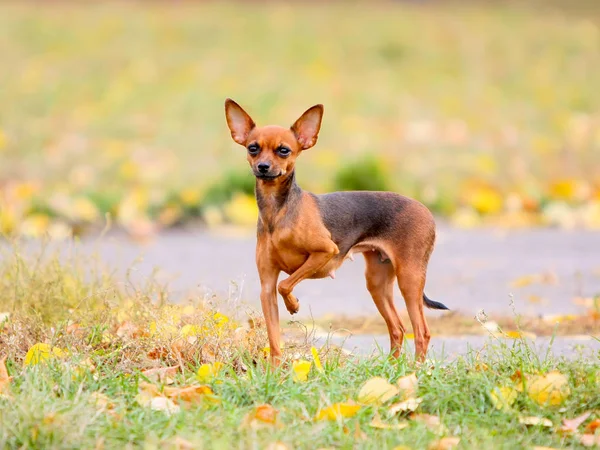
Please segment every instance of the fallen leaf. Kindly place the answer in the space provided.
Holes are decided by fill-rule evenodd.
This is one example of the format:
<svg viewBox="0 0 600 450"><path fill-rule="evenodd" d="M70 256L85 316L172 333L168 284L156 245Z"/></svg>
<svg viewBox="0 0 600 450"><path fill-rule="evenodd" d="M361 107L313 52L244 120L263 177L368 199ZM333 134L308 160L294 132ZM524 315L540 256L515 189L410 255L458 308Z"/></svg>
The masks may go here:
<svg viewBox="0 0 600 450"><path fill-rule="evenodd" d="M341 418L345 418L352 417L357 414L361 407L362 406L350 403L335 403L330 406L319 411L316 417L316 420L337 420Z"/></svg>
<svg viewBox="0 0 600 450"><path fill-rule="evenodd" d="M311 362L304 360L297 360L292 362L292 366L294 374L293 380L296 382L306 382L308 379L308 375L310 371L312 364Z"/></svg>
<svg viewBox="0 0 600 450"><path fill-rule="evenodd" d="M366 433L365 433L361 430L359 421L355 421L355 427L354 438L355 442L359 442L366 441L368 437L367 437Z"/></svg>
<svg viewBox="0 0 600 450"><path fill-rule="evenodd" d="M194 404L199 404L204 402L217 403L220 401L214 394L210 387L205 385L194 385L183 387L165 387L162 393L159 388L153 384L144 382L140 382L138 386L138 394L136 397L137 402L143 406L149 406L153 398L160 397L164 397L174 402L183 406L190 406Z"/></svg>
<svg viewBox="0 0 600 450"><path fill-rule="evenodd" d="M520 417L519 419L519 423L530 426L536 426L538 425L546 427L552 427L553 423L549 420L550 419L533 416L530 416L526 417Z"/></svg>
<svg viewBox="0 0 600 450"><path fill-rule="evenodd" d="M364 384L360 390L357 397L357 402L365 404L382 404L389 400L398 394L398 388L390 383L385 379L381 377L373 377Z"/></svg>
<svg viewBox="0 0 600 450"><path fill-rule="evenodd" d="M541 375L533 377L532 378L527 386L527 393L532 400L541 405L549 405L553 406L560 405L570 394L570 390L568 384L568 380L564 375L557 371L553 371L545 375Z"/></svg>
<svg viewBox="0 0 600 450"><path fill-rule="evenodd" d="M428 450L449 450L457 446L460 442L460 438L456 437L446 437L439 440L433 442L428 446Z"/></svg>
<svg viewBox="0 0 600 450"><path fill-rule="evenodd" d="M572 419L562 419L562 425L560 431L565 433L576 432L580 425L591 416L591 410L581 415Z"/></svg>
<svg viewBox="0 0 600 450"><path fill-rule="evenodd" d="M403 422L391 424L389 423L384 423L377 412L368 426L379 429L390 429L399 430L408 427L408 422Z"/></svg>
<svg viewBox="0 0 600 450"><path fill-rule="evenodd" d="M162 411L169 416L180 411L181 408L177 405L171 400L165 397L153 397L149 404L150 409L158 411Z"/></svg>
<svg viewBox="0 0 600 450"><path fill-rule="evenodd" d="M219 397L215 396L211 388L206 385L190 385L192 386L180 387L165 387L164 391L164 395L173 400L177 403L186 406L202 403L206 401L212 403L220 403Z"/></svg>
<svg viewBox="0 0 600 450"><path fill-rule="evenodd" d="M179 366L174 366L170 367L166 367L144 370L142 373L145 377L152 381L170 385L174 383L174 378L180 368Z"/></svg>
<svg viewBox="0 0 600 450"><path fill-rule="evenodd" d="M399 378L396 383L401 394L403 399L407 399L416 396L418 387L418 380L416 376L416 373L412 373L412 374Z"/></svg>
<svg viewBox="0 0 600 450"><path fill-rule="evenodd" d="M517 330L510 330L508 331L503 331L502 333L505 337L515 339L529 338L530 339L536 339L537 337L534 333Z"/></svg>
<svg viewBox="0 0 600 450"><path fill-rule="evenodd" d="M489 394L490 399L492 403L497 410L509 410L512 405L515 401L517 397L518 393L515 389L509 386L502 386L500 387L495 387Z"/></svg>
<svg viewBox="0 0 600 450"><path fill-rule="evenodd" d="M324 370L320 360L319 354L316 348L313 346L312 348L311 346L311 351L315 365L316 369L320 372L323 372Z"/></svg>
<svg viewBox="0 0 600 450"><path fill-rule="evenodd" d="M593 434L596 430L596 429L600 428L600 419L595 419L588 424L585 429L586 433L590 433Z"/></svg>
<svg viewBox="0 0 600 450"><path fill-rule="evenodd" d="M119 338L124 339L136 339L143 336L145 334L138 326L133 323L129 321L124 321L126 322L121 323L117 329L115 333Z"/></svg>
<svg viewBox="0 0 600 450"><path fill-rule="evenodd" d="M250 428L255 429L259 428L280 426L278 419L279 411L269 404L263 404L257 406L244 417L241 424L242 428Z"/></svg>
<svg viewBox="0 0 600 450"><path fill-rule="evenodd" d="M223 366L221 362L217 361L211 364L202 364L199 368L197 372L197 379L202 383L207 383L212 381L219 373Z"/></svg>
<svg viewBox="0 0 600 450"><path fill-rule="evenodd" d="M176 450L193 450L197 447L193 443L185 439L178 436L177 435L174 439L173 445Z"/></svg>
<svg viewBox="0 0 600 450"><path fill-rule="evenodd" d="M402 445L394 447L393 448L392 450L412 450L411 447L405 446L406 445Z"/></svg>
<svg viewBox="0 0 600 450"><path fill-rule="evenodd" d="M273 442L268 445L265 449L266 450L289 450L289 447L282 442L280 441L276 441L278 442Z"/></svg>
<svg viewBox="0 0 600 450"><path fill-rule="evenodd" d="M555 448L549 447L539 446L535 446L534 448L533 446L533 450L560 450Z"/></svg>
<svg viewBox="0 0 600 450"><path fill-rule="evenodd" d="M30 348L26 354L24 361L24 366L35 365L51 360L49 359L58 358L62 358L66 356L67 352L57 347L51 347L45 343L37 343Z"/></svg>
<svg viewBox="0 0 600 450"><path fill-rule="evenodd" d="M418 414L412 413L409 417L411 420L423 423L432 431L439 434L446 431L445 426L441 422L440 418L438 416L427 414Z"/></svg>
<svg viewBox="0 0 600 450"><path fill-rule="evenodd" d="M411 412L415 411L423 400L422 398L411 398L404 401L394 404L390 406L389 411L392 414L396 414L400 412Z"/></svg>
<svg viewBox="0 0 600 450"><path fill-rule="evenodd" d="M103 411L109 410L114 408L114 405L109 398L105 394L98 392L94 392L90 394L90 401L96 406L98 410Z"/></svg>
<svg viewBox="0 0 600 450"><path fill-rule="evenodd" d="M586 447L600 446L600 434L596 435L592 434L585 434L581 436L580 441L581 444Z"/></svg>

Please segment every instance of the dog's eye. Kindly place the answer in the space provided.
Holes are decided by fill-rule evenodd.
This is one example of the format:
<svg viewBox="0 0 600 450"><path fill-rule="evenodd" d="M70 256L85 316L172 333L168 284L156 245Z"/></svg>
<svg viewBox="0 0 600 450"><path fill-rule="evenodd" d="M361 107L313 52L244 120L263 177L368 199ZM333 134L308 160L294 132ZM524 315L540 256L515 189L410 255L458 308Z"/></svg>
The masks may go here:
<svg viewBox="0 0 600 450"><path fill-rule="evenodd" d="M247 149L248 149L248 151L251 155L255 155L259 153L260 151L260 147L257 145L259 144L250 144Z"/></svg>
<svg viewBox="0 0 600 450"><path fill-rule="evenodd" d="M285 147L280 147L276 150L279 154L281 156L285 157L290 155L291 154L291 150L289 148Z"/></svg>

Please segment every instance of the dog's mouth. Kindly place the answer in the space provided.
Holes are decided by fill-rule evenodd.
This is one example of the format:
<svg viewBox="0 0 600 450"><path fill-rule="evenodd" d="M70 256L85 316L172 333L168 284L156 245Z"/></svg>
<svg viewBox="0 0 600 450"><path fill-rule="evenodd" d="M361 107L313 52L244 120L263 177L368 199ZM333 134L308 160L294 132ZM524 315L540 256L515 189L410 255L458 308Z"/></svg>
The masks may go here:
<svg viewBox="0 0 600 450"><path fill-rule="evenodd" d="M263 180L274 180L282 175L281 172L280 173L275 175L271 174L269 174L255 173L256 178Z"/></svg>

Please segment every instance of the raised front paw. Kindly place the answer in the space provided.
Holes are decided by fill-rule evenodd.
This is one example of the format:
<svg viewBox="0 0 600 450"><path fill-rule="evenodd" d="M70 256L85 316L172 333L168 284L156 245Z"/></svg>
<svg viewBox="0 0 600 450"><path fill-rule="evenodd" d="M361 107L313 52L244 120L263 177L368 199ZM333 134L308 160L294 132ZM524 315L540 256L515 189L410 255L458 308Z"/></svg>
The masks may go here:
<svg viewBox="0 0 600 450"><path fill-rule="evenodd" d="M285 305L289 313L293 315L299 311L299 307L300 307L298 299L292 294L287 295L289 296L283 297Z"/></svg>

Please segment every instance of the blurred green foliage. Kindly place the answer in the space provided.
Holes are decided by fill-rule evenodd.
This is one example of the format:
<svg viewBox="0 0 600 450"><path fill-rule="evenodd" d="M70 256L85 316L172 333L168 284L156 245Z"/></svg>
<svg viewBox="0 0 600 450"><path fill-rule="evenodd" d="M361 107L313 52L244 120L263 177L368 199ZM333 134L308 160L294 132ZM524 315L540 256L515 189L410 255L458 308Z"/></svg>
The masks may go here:
<svg viewBox="0 0 600 450"><path fill-rule="evenodd" d="M383 167L382 162L372 156L365 156L352 162L339 169L335 175L334 184L335 190L358 190L381 191L390 190L391 183L389 183L388 176Z"/></svg>
<svg viewBox="0 0 600 450"><path fill-rule="evenodd" d="M0 87L0 232L44 229L60 219L64 224L99 221L109 211L123 227L140 220L168 226L200 214L204 206L228 198L235 189L250 193L250 182L227 174L249 171L242 149L230 140L223 113L223 99L231 96L247 109L258 124L291 124L309 105L324 103L325 115L318 145L298 158L298 180L302 187L319 193L330 189L334 179L344 179L340 186L361 186L365 181L364 167L353 176L346 167L366 153L384 164L387 174L378 186L412 195L443 214L463 213L461 223L475 223L475 218L517 212L525 223L572 223L571 213L587 224L600 223L600 94L594 74L600 73L599 5L564 10L537 2L428 2L425 6L409 2L295 3L152 2L134 3L0 3Z"/></svg>

